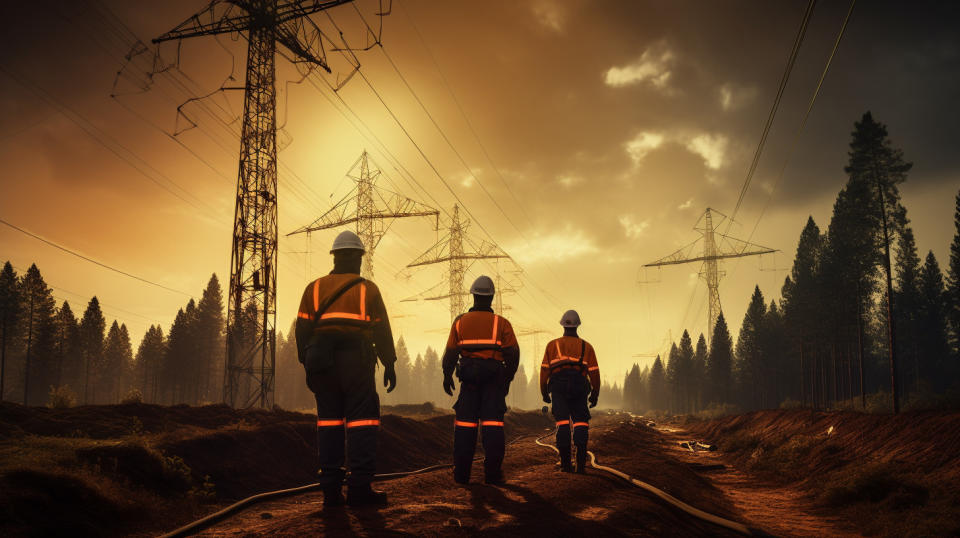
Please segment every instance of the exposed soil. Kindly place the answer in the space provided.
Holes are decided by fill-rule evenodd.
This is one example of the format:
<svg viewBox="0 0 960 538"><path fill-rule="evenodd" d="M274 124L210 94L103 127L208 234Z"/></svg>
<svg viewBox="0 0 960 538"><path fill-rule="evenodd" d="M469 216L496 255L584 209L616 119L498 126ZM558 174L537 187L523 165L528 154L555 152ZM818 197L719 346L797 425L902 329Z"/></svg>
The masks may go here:
<svg viewBox="0 0 960 538"><path fill-rule="evenodd" d="M702 438L719 445L720 453L684 452L678 445L673 450L687 459L708 463L716 459L734 467L721 473L711 473L717 485L731 497L745 516L760 523L777 503L788 502L801 508L797 513L805 514L801 521L791 521L792 515L768 523L772 530L781 522L788 528L809 528L814 535L818 525L827 525L828 533L856 532L866 535L895 536L960 536L960 412L930 411L883 415L848 412L821 412L809 410L778 410L756 412L708 421L689 420L675 423L674 439Z"/></svg>
<svg viewBox="0 0 960 538"><path fill-rule="evenodd" d="M772 411L706 421L685 420L649 427L641 417L600 412L591 425L591 446L599 460L651 484L696 507L774 535L793 536L851 535L952 535L960 532L957 506L960 453L960 414L914 413L898 417L802 411ZM4 403L0 405L0 535L150 535L170 530L251 494L311 483L315 472L315 417L310 414L281 411L237 411L224 406L170 407L136 404L55 410ZM390 506L382 509L322 509L322 493L309 493L255 506L204 532L210 535L551 535L712 536L729 534L723 529L694 519L646 493L596 470L584 476L558 473L553 452L533 443L535 437L551 431L552 423L539 412L508 412L506 419L507 438L513 440L504 463L507 486L455 485L449 468L377 484L390 495ZM378 472L406 471L450 461L453 429L449 412L427 405L386 408L382 419ZM692 452L677 443L692 438L718 444L721 450ZM482 464L475 464L474 481L482 477Z"/></svg>

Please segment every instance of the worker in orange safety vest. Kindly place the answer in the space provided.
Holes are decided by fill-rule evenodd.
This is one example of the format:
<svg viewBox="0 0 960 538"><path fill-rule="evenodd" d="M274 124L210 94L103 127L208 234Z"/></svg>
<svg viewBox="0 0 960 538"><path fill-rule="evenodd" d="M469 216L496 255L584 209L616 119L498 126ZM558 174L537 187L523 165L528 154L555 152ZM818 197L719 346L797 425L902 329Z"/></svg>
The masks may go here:
<svg viewBox="0 0 960 538"><path fill-rule="evenodd" d="M571 459L571 433L577 449L576 460L576 473L585 473L590 414L587 403L591 409L597 405L600 387L599 368L593 346L578 336L577 329L581 324L579 314L571 309L563 314L560 323L564 330L564 335L548 343L546 347L540 370L540 389L545 403L552 403L552 413L556 421L556 446L559 452L561 472L572 472Z"/></svg>
<svg viewBox="0 0 960 538"><path fill-rule="evenodd" d="M460 381L460 392L455 404L454 451L454 480L460 484L468 484L479 430L482 430L482 440L485 456L484 462L485 480L486 484L503 485L502 464L505 452L504 417L506 410L506 396L519 364L519 347L510 322L494 312L491 305L495 291L492 279L482 275L470 286L475 305L467 312L457 317L451 328L442 362L444 391L451 396L455 388L453 378L455 372Z"/></svg>
<svg viewBox="0 0 960 538"><path fill-rule="evenodd" d="M374 283L359 276L364 248L362 241L354 232L344 231L334 240L332 251L334 266L330 273L307 285L301 300L295 332L299 359L305 368L307 385L316 396L319 479L324 495L324 506L353 505L386 505L386 493L374 491L370 485L376 469L376 448L380 419L379 399L375 384L375 364L378 356L384 368L384 385L390 393L396 386L395 368L396 354L386 309L378 287ZM346 500L341 493L345 477L348 488ZM346 457L349 469L348 476L344 467ZM345 440L350 453L345 455Z"/></svg>

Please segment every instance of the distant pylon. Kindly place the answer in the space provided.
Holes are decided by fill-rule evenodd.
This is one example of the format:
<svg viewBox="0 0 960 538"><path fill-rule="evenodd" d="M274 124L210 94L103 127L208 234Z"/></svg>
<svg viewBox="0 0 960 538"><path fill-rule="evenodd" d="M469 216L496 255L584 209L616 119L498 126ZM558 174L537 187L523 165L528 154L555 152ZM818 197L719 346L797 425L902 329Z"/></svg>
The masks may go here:
<svg viewBox="0 0 960 538"><path fill-rule="evenodd" d="M699 275L706 282L708 290L708 317L707 340L712 339L712 333L722 308L719 293L719 281L725 273L719 269L719 260L765 254L776 252L776 250L751 243L716 232L722 220L714 225L712 213L716 213L726 218L723 214L708 207L693 228L701 233L701 238L665 257L645 265L644 267L657 267L667 265L703 262ZM701 255L697 256L693 254L694 247L702 239L704 243ZM717 243L718 235L726 248Z"/></svg>
<svg viewBox="0 0 960 538"><path fill-rule="evenodd" d="M366 247L361 271L364 277L373 279L373 262L374 251L385 233L386 228L384 221L388 219L422 216L434 216L439 226L439 211L421 203L380 187L375 183L381 172L375 165L371 166L368 153L364 150L360 157L353 164L346 175L356 182L355 187L332 208L322 215L312 223L287 234L289 236L337 227L356 222L356 231ZM356 209L348 213L353 201ZM384 202L381 208L377 200ZM353 174L359 169L358 175Z"/></svg>
<svg viewBox="0 0 960 538"><path fill-rule="evenodd" d="M273 407L274 396L277 251L277 167L275 57L278 42L291 52L294 61L312 64L329 72L319 30L308 18L311 14L345 3L351 0L253 0L225 2L214 0L206 7L169 32L154 39L154 43L211 35L248 32L248 47L238 180L232 241L227 322L224 401L233 407Z"/></svg>
<svg viewBox="0 0 960 538"><path fill-rule="evenodd" d="M449 299L450 305L451 324L465 309L465 298L470 292L464 288L464 276L468 268L468 261L483 259L511 258L495 244L484 242L470 252L464 251L464 242L470 247L470 241L465 236L465 231L469 224L468 220L460 221L459 206L454 204L448 234L407 266L409 268L447 262L449 263L448 285L448 292L444 295L428 297L423 297L424 300L434 300Z"/></svg>

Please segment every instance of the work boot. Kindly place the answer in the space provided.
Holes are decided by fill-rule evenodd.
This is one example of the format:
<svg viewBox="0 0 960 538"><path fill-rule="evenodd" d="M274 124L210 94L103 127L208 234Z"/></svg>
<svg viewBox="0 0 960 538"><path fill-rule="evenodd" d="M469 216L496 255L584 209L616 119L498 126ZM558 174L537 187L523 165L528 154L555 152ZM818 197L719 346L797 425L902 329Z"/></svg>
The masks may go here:
<svg viewBox="0 0 960 538"><path fill-rule="evenodd" d="M506 485L503 475L502 471L497 470L495 473L485 474L485 484L497 486L502 486Z"/></svg>
<svg viewBox="0 0 960 538"><path fill-rule="evenodd" d="M363 484L361 485L352 485L348 487L348 491L346 499L346 504L350 506L387 506L387 493L373 490L369 484Z"/></svg>
<svg viewBox="0 0 960 538"><path fill-rule="evenodd" d="M585 446L579 445L577 446L576 463L576 472L579 474L585 474L586 470L587 450Z"/></svg>
<svg viewBox="0 0 960 538"><path fill-rule="evenodd" d="M345 501L342 492L342 488L339 486L331 486L323 488L324 497L323 502L323 507L335 507L342 506Z"/></svg>

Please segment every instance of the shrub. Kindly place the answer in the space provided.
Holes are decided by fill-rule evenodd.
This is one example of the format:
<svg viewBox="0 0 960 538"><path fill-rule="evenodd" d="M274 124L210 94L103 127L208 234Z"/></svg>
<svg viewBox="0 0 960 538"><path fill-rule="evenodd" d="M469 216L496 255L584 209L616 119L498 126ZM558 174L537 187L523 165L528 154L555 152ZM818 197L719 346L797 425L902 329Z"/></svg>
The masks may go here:
<svg viewBox="0 0 960 538"><path fill-rule="evenodd" d="M54 409L61 409L73 407L77 404L77 395L72 391L68 385L61 385L56 387L51 386L50 389L47 407Z"/></svg>

